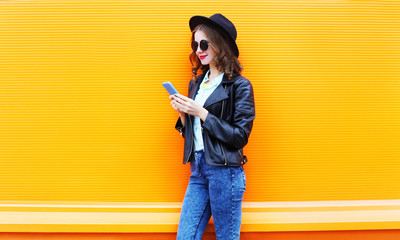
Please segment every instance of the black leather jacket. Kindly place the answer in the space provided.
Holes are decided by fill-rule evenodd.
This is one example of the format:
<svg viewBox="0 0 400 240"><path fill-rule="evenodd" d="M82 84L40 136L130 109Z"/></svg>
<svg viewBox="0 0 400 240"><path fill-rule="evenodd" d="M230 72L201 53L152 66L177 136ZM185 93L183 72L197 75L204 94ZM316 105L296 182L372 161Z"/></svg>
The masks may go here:
<svg viewBox="0 0 400 240"><path fill-rule="evenodd" d="M224 77L221 83L212 93L208 98L203 106L209 112L204 122L201 120L206 163L210 165L221 166L240 166L246 163L247 159L243 154L242 148L246 145L252 128L255 117L255 110L254 95L252 85L250 81L239 74L234 74L230 81L224 73ZM193 158L194 143L193 136L194 133L193 128L194 116L186 114L185 119L185 126L184 128L179 117L175 127L185 139L184 148L183 163L185 164ZM188 97L194 100L205 74L203 73L197 77L196 82L190 81Z"/></svg>

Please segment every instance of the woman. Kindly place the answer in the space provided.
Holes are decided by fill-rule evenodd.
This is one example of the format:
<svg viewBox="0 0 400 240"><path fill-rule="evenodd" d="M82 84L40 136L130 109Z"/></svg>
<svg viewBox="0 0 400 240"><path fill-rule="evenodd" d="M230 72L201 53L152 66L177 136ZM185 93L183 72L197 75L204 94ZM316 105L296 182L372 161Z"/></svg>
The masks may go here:
<svg viewBox="0 0 400 240"><path fill-rule="evenodd" d="M255 116L255 110L253 92L251 82L239 74L242 68L238 60L239 53L236 43L236 29L232 22L219 13L209 17L195 16L190 19L189 23L192 33L192 47L193 51L190 56L193 67L193 78L189 85L189 93L188 97L178 94L170 96L172 106L179 114L179 119L175 127L185 139L183 163L191 162L191 176L183 202L177 236L177 240L200 239L212 215L217 239L239 239L240 232L243 194L246 186L246 180L243 165L247 160L243 153L242 148L247 144ZM197 77L195 76L199 68L204 72Z"/></svg>

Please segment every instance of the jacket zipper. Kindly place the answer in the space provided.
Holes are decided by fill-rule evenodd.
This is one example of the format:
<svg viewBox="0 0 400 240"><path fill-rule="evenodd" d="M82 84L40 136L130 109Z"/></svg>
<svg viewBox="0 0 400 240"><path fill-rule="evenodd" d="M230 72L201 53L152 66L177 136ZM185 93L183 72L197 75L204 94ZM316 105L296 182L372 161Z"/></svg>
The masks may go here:
<svg viewBox="0 0 400 240"><path fill-rule="evenodd" d="M219 144L224 156L225 165L227 165L227 161L225 153L221 144L219 142ZM224 104L225 100L223 100L222 105L221 114L220 119L222 119L223 115L224 108ZM225 84L224 91L226 91L226 86Z"/></svg>
<svg viewBox="0 0 400 240"><path fill-rule="evenodd" d="M192 153L193 143L193 136L194 138L193 134L193 130L192 128L191 138L190 149L189 154L186 160L186 163L189 162L190 157ZM189 123L191 126L191 118L189 114L188 117L190 123Z"/></svg>
<svg viewBox="0 0 400 240"><path fill-rule="evenodd" d="M222 145L219 143L221 149L223 153L225 162L225 165L227 165L226 155L225 155Z"/></svg>

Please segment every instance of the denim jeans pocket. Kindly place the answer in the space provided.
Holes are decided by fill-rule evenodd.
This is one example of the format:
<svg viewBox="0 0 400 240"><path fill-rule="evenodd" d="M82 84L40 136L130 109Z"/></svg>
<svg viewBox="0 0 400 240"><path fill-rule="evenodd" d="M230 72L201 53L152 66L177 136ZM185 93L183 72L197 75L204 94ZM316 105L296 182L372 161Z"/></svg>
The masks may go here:
<svg viewBox="0 0 400 240"><path fill-rule="evenodd" d="M244 176L244 172L242 167L230 167L232 176L232 196L234 201L242 201L243 199L244 192L246 187L246 182Z"/></svg>
<svg viewBox="0 0 400 240"><path fill-rule="evenodd" d="M241 165L240 169L241 169L242 178L243 182L244 190L246 190L246 177L245 172L243 167Z"/></svg>

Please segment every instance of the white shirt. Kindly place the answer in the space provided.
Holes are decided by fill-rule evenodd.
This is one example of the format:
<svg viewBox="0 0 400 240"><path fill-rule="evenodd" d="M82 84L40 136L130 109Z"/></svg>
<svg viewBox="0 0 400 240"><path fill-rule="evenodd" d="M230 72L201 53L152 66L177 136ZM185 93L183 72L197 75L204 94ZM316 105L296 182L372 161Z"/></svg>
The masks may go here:
<svg viewBox="0 0 400 240"><path fill-rule="evenodd" d="M223 80L224 73L223 73L218 76L212 81L211 85L205 84L210 81L209 80L208 76L210 71L208 70L201 85L195 98L195 102L199 103L202 107L203 106L207 99ZM204 145L202 136L202 132L200 118L196 116L194 116L194 121L193 125L194 133L194 141L195 151L201 150L204 149Z"/></svg>

